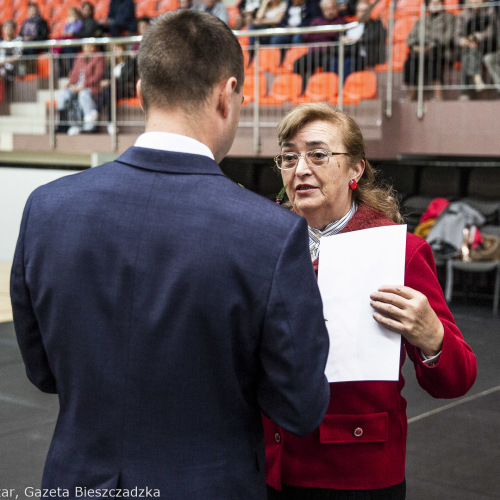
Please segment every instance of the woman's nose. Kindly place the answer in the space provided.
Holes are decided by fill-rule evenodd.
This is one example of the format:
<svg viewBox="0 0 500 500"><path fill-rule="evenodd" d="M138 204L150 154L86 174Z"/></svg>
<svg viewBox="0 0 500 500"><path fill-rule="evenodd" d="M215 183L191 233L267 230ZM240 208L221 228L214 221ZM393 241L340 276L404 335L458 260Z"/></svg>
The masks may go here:
<svg viewBox="0 0 500 500"><path fill-rule="evenodd" d="M295 168L295 173L297 176L306 175L311 173L311 169L306 161L304 156L302 156L298 158L298 160L297 164Z"/></svg>

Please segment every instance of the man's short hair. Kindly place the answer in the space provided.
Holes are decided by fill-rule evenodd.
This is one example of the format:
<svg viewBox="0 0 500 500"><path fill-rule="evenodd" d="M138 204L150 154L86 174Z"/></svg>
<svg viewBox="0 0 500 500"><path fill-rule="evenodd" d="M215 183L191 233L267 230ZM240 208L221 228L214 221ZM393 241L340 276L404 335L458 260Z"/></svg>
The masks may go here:
<svg viewBox="0 0 500 500"><path fill-rule="evenodd" d="M216 84L225 78L233 77L237 79L237 92L242 87L244 80L244 66L242 49L236 37L225 23L211 14L193 10L178 10L165 13L152 21L139 46L138 65L145 110L152 108L170 109L178 106L192 112L205 102Z"/></svg>

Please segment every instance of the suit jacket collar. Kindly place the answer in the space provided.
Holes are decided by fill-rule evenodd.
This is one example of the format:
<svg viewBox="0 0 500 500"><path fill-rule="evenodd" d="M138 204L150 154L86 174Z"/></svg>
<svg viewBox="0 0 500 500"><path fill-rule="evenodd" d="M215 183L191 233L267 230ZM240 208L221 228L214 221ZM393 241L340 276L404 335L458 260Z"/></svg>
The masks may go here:
<svg viewBox="0 0 500 500"><path fill-rule="evenodd" d="M124 152L116 161L123 164L142 169L170 173L188 174L209 175L225 175L215 161L203 155L165 151L133 146Z"/></svg>

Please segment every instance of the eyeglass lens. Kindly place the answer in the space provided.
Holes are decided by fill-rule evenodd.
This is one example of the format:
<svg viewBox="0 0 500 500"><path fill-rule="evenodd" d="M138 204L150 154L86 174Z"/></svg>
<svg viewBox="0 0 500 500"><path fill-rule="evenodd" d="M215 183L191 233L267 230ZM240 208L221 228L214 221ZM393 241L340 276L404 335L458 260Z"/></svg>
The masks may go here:
<svg viewBox="0 0 500 500"><path fill-rule="evenodd" d="M329 156L327 152L323 150L314 150L305 152L305 159L307 163L313 166L321 166L325 165L328 161ZM303 157L297 153L292 152L288 153L283 153L277 156L278 166L285 169L293 168L298 162L300 157Z"/></svg>

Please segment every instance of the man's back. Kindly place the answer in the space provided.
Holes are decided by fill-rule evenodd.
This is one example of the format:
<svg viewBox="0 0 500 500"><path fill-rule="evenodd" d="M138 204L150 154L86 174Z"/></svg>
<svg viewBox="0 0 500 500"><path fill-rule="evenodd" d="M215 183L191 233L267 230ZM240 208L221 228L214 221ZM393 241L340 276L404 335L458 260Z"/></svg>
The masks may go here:
<svg viewBox="0 0 500 500"><path fill-rule="evenodd" d="M265 498L261 410L293 432L307 433L320 422L328 401L326 384L322 375L328 342L321 319L321 305L311 265L307 265L305 222L231 182L213 161L201 156L132 148L114 163L61 179L38 190L31 198L24 216L13 272L12 291L16 328L30 379L42 390L59 393L61 411L44 474L44 487L73 489L79 486L94 488L157 488L163 498Z"/></svg>

